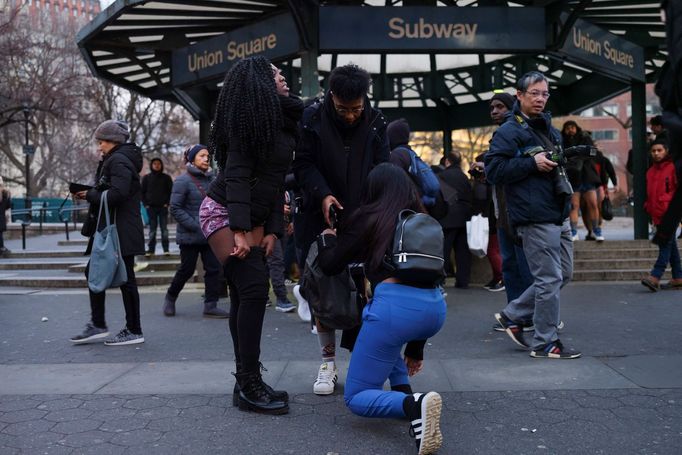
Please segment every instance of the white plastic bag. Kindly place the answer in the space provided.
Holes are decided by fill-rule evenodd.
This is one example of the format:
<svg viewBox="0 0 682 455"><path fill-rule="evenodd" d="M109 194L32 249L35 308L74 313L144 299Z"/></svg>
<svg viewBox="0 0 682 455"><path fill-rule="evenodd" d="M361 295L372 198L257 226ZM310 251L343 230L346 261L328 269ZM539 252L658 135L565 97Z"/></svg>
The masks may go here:
<svg viewBox="0 0 682 455"><path fill-rule="evenodd" d="M466 224L468 245L472 254L480 258L485 257L487 253L489 230L489 226L488 219L480 215L474 215Z"/></svg>

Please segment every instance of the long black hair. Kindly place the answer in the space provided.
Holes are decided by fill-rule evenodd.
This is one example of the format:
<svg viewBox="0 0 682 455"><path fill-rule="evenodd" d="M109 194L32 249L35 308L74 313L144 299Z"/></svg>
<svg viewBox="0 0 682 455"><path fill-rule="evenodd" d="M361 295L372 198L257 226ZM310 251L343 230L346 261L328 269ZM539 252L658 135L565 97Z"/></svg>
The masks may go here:
<svg viewBox="0 0 682 455"><path fill-rule="evenodd" d="M370 172L363 188L361 203L361 208L355 212L352 218L361 217L371 220L366 236L367 236L368 252L365 263L372 269L379 268L386 252L393 240L398 214L405 209L410 209L419 212L425 212L416 188L412 181L402 169L392 163L381 163ZM353 218L348 223L353 223Z"/></svg>
<svg viewBox="0 0 682 455"><path fill-rule="evenodd" d="M277 133L282 127L282 113L270 61L263 57L257 56L247 58L236 63L226 74L218 99L214 118L209 136L208 150L220 169L224 169L228 151L236 151L254 153L259 160L267 159Z"/></svg>

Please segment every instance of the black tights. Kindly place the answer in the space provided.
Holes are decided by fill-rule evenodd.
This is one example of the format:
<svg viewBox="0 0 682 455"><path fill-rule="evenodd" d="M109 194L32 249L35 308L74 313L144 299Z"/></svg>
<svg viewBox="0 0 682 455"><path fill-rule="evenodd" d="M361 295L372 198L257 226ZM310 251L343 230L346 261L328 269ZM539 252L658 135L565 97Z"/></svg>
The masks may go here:
<svg viewBox="0 0 682 455"><path fill-rule="evenodd" d="M267 273L264 255L264 249L259 247L251 247L250 253L243 259L229 258L225 266L225 272L230 290L230 314L229 325L234 348L236 363L241 364L242 372L255 372L259 370L260 346L262 328L268 294Z"/></svg>

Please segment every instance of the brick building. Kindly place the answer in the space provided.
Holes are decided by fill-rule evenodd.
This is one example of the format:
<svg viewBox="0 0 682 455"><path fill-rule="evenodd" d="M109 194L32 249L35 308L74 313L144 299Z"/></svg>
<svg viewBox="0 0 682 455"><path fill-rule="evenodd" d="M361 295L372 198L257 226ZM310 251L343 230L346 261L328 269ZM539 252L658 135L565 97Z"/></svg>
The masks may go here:
<svg viewBox="0 0 682 455"><path fill-rule="evenodd" d="M27 9L28 13L32 15L36 15L42 11L48 11L54 14L63 14L73 18L83 18L91 21L101 10L100 0L10 0L10 7L18 7L23 5L23 9Z"/></svg>
<svg viewBox="0 0 682 455"><path fill-rule="evenodd" d="M560 129L564 122L570 119L576 121L581 128L591 133L594 140L599 148L612 162L616 171L618 179L617 192L625 194L629 193L626 165L628 152L632 147L632 142L630 125L631 113L631 99L630 92L625 93L586 110L577 115L558 118L554 119L554 125ZM646 91L646 97L647 101L646 110L647 119L661 113L658 99L654 92L654 84L648 84Z"/></svg>

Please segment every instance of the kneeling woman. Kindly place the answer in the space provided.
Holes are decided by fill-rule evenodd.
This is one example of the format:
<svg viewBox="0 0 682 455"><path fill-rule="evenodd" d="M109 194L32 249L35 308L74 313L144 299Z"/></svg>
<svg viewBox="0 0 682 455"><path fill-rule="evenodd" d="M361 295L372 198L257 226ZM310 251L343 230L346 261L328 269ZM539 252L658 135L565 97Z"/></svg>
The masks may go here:
<svg viewBox="0 0 682 455"><path fill-rule="evenodd" d="M399 213L404 209L425 212L416 189L403 170L392 164L385 163L378 166L370 173L363 193L362 206L351 215L337 239L335 230L326 229L318 240L320 266L326 274L339 274L347 264L358 257L364 257L366 274L374 290L372 299L364 309L362 326L352 354L345 387L345 402L353 413L366 417L407 418L412 421L411 429L416 439L419 455L431 453L440 447L442 440L439 424L442 403L439 393L412 394L408 377L420 371L423 365L423 348L427 339L439 331L445 321L446 307L441 292L434 283L401 282L392 275L391 268L384 262L385 254L391 247ZM383 383L390 379L392 391L383 391ZM401 354L404 344L406 346L404 360Z"/></svg>
<svg viewBox="0 0 682 455"><path fill-rule="evenodd" d="M283 233L283 192L285 175L289 167L297 138L297 124L304 108L300 99L289 96L289 89L279 70L263 57L250 57L234 65L227 74L218 99L215 116L209 139L209 152L215 157L220 173L212 183L200 209L200 221L202 229L215 256L224 267L230 290L231 303L229 325L233 343L237 371L233 402L241 409L264 413L279 414L288 412L288 395L283 391L275 391L263 382L260 372L260 344L262 327L268 295L268 278L263 256L271 254L275 242Z"/></svg>

